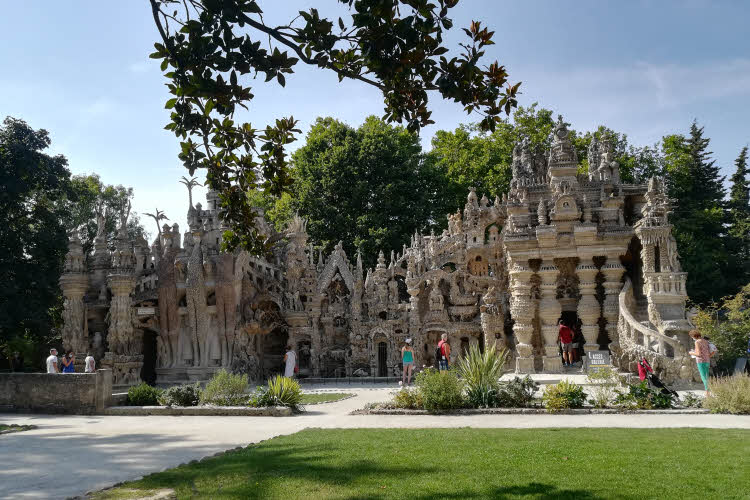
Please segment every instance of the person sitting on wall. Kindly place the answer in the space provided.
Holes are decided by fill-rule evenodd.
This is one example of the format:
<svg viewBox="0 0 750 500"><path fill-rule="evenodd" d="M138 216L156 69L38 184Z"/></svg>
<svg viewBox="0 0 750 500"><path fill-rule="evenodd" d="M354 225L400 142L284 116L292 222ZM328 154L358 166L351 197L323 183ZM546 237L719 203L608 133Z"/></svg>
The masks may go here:
<svg viewBox="0 0 750 500"><path fill-rule="evenodd" d="M447 333L443 333L437 347L436 351L436 355L438 358L438 362L439 370L443 371L449 369L450 359L450 355L451 351L450 346L447 340L448 336Z"/></svg>
<svg viewBox="0 0 750 500"><path fill-rule="evenodd" d="M558 320L559 332L559 337L563 354L563 366L572 366L572 352L573 332L565 323L563 319Z"/></svg>
<svg viewBox="0 0 750 500"><path fill-rule="evenodd" d="M49 350L51 355L46 358L46 363L47 373L58 373L58 365L57 350L53 348Z"/></svg>

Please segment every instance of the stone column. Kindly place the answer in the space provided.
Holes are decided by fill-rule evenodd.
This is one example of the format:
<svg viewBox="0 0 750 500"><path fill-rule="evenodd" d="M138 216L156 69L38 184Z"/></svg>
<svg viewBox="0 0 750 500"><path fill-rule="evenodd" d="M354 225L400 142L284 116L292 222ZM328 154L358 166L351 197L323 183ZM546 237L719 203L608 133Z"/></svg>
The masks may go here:
<svg viewBox="0 0 750 500"><path fill-rule="evenodd" d="M606 320L606 331L610 341L609 349L617 358L620 355L619 338L617 330L617 325L619 313L619 294L622 288L621 278L626 269L620 264L618 256L607 256L607 262L602 267L601 271L605 277L605 281L603 285L605 290L605 297L603 305L603 315Z"/></svg>
<svg viewBox="0 0 750 500"><path fill-rule="evenodd" d="M62 334L63 348L72 350L77 354L85 354L89 347L88 334L86 326L87 322L85 305L83 298L89 286L82 246L78 234L74 232L70 237L65 263L64 271L59 281L64 297L63 322Z"/></svg>
<svg viewBox="0 0 750 500"><path fill-rule="evenodd" d="M532 340L534 327L533 322L537 302L531 296L531 277L534 272L525 265L515 264L510 268L510 281L511 293L510 308L511 316L514 321L513 331L516 338L516 349L518 356L516 360L516 373L535 373Z"/></svg>
<svg viewBox="0 0 750 500"><path fill-rule="evenodd" d="M320 377L321 375L320 356L322 352L321 345L320 320L321 312L320 298L317 297L310 310L311 324L312 328L311 339L310 354L311 372L313 377Z"/></svg>
<svg viewBox="0 0 750 500"><path fill-rule="evenodd" d="M586 341L584 348L586 352L600 349L597 340L599 328L598 321L601 315L601 307L596 298L596 277L598 270L591 260L587 262L583 261L577 266L576 270L579 280L579 290L581 297L578 304L577 312L578 316L582 323L582 333Z"/></svg>
<svg viewBox="0 0 750 500"><path fill-rule="evenodd" d="M541 300L539 306L542 334L545 345L544 371L548 373L557 373L562 371L562 365L557 344L558 334L558 329L557 322L561 314L561 307L556 297L557 287L557 280L559 271L551 260L544 260L538 272L542 280L541 287Z"/></svg>

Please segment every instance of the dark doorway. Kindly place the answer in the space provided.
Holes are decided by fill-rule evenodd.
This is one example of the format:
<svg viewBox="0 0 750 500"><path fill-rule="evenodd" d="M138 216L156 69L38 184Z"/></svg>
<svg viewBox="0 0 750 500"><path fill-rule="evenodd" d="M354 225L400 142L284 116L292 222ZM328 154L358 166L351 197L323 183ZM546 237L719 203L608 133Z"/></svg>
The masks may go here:
<svg viewBox="0 0 750 500"><path fill-rule="evenodd" d="M562 311L561 318L565 323L565 324L575 331L578 326L578 317L576 311Z"/></svg>
<svg viewBox="0 0 750 500"><path fill-rule="evenodd" d="M386 342L380 342L378 345L378 377L387 377L387 346Z"/></svg>
<svg viewBox="0 0 750 500"><path fill-rule="evenodd" d="M157 351L157 336L156 332L149 330L144 330L142 340L143 363L140 376L143 381L150 385L155 385L157 376L156 373Z"/></svg>
<svg viewBox="0 0 750 500"><path fill-rule="evenodd" d="M463 337L461 338L460 349L460 353L459 353L462 357L466 355L470 347L470 343L468 337Z"/></svg>

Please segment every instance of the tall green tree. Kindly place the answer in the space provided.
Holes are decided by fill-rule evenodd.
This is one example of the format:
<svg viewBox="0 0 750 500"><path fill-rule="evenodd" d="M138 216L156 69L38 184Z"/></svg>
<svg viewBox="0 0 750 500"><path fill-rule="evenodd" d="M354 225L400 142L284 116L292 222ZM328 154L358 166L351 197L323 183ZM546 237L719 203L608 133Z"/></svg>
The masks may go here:
<svg viewBox="0 0 750 500"><path fill-rule="evenodd" d="M750 183L748 177L749 172L747 163L748 157L748 147L744 146L735 162L736 170L730 179L731 185L728 207L729 233L732 256L736 272L732 275L737 286L750 282Z"/></svg>
<svg viewBox="0 0 750 500"><path fill-rule="evenodd" d="M717 300L734 290L726 278L731 274L726 241L723 180L708 148L711 139L703 136L703 128L692 122L689 137L674 135L664 137L662 145L668 177L669 195L677 201L672 218L673 233L677 241L683 268L689 273L687 291L692 300L702 304Z"/></svg>
<svg viewBox="0 0 750 500"><path fill-rule="evenodd" d="M486 194L490 199L508 192L512 175L511 170L513 147L524 137L529 138L531 147L543 151L550 146L550 134L554 126L552 112L535 104L528 107L520 107L514 112L512 120L501 120L493 132L485 132L475 125L463 125L453 131L438 131L432 141L432 149L426 154L426 162L440 175L445 179L445 188L442 208L445 213L450 213L463 206L470 187L475 187L480 194Z"/></svg>
<svg viewBox="0 0 750 500"><path fill-rule="evenodd" d="M225 219L232 228L224 234L224 245L259 252L264 250L254 227L255 213L246 193L260 188L278 197L292 184L285 148L299 132L294 117L281 118L259 130L248 123L235 123L236 111L249 106L254 96L249 85L259 73L283 86L300 62L337 75L339 80L353 79L378 89L383 95L385 121L404 123L410 132L432 123L428 99L436 95L457 103L467 111L480 113L482 130L493 130L503 113L508 114L515 107L519 83L511 84L504 66L484 59L486 47L493 44L494 33L475 20L463 31L466 37L459 50L451 52L443 37L454 26L449 14L459 0L398 0L392 1L338 0L352 15L328 19L315 8L289 13L290 20L279 25L267 24L259 0L149 0L160 40L150 57L161 60L171 95L165 106L173 110L168 128L181 140L180 158L192 176L197 168L206 168L208 185L219 192Z"/></svg>
<svg viewBox="0 0 750 500"><path fill-rule="evenodd" d="M0 212L4 216L0 228L0 297L0 340L6 341L13 337L27 336L42 337L51 335L60 301L60 293L58 282L67 248L66 225L60 223L69 219L68 203L74 196L66 160L62 155L52 156L45 153L51 143L48 132L42 129L35 130L23 121L7 117L0 127Z"/></svg>
<svg viewBox="0 0 750 500"><path fill-rule="evenodd" d="M133 188L120 185L108 185L103 182L98 174L72 176L71 183L72 189L75 195L75 202L70 203L70 216L69 227L84 227L82 241L86 254L93 250L93 240L97 233L96 218L97 210L103 210L105 217L105 235L109 248L113 247L116 234L120 221L120 211L126 210L134 195ZM139 238L145 238L149 235L145 230L138 214L131 211L127 226L128 235L131 240Z"/></svg>
<svg viewBox="0 0 750 500"><path fill-rule="evenodd" d="M293 191L289 200L291 208L309 221L307 226L312 242L329 252L340 239L349 256L353 258L357 249L361 251L366 267L375 265L379 250L400 249L415 231L428 231L431 224L442 222L443 213L438 221L435 212L441 179L434 176L434 172L423 164L421 147L418 136L404 128L390 125L372 115L357 129L331 118L319 118L308 133L305 144L293 154Z"/></svg>

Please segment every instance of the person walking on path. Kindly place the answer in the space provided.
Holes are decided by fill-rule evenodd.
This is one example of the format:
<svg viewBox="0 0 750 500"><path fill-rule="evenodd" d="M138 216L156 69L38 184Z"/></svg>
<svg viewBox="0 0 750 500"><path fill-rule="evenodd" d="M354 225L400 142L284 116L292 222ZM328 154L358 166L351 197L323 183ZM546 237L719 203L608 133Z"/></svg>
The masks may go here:
<svg viewBox="0 0 750 500"><path fill-rule="evenodd" d="M690 355L695 357L700 376L707 394L710 394L708 379L710 364L710 360L713 353L711 354L709 342L703 338L699 331L695 330L690 330L689 335L695 340L695 345L694 350L689 352Z"/></svg>
<svg viewBox="0 0 750 500"><path fill-rule="evenodd" d="M284 377L294 377L296 365L296 353L292 350L291 346L287 345L286 348L286 353L284 356L285 366Z"/></svg>
<svg viewBox="0 0 750 500"><path fill-rule="evenodd" d="M411 345L411 338L407 338L405 341L405 345L402 349L402 361L403 365L402 384L410 385L414 367L414 356L413 349Z"/></svg>
<svg viewBox="0 0 750 500"><path fill-rule="evenodd" d="M93 356L89 353L88 352L84 362L85 370L86 373L94 373L95 371L95 360Z"/></svg>
<svg viewBox="0 0 750 500"><path fill-rule="evenodd" d="M46 358L46 363L47 373L58 373L58 365L57 350L53 348L49 350L51 355Z"/></svg>
<svg viewBox="0 0 750 500"><path fill-rule="evenodd" d="M62 373L75 373L75 368L74 364L75 358L73 351L69 351L68 356L63 356L63 360L62 362L63 366Z"/></svg>
<svg viewBox="0 0 750 500"><path fill-rule="evenodd" d="M572 366L572 351L573 333L571 329L566 325L561 318L558 323L559 327L559 337L563 354L563 366Z"/></svg>
<svg viewBox="0 0 750 500"><path fill-rule="evenodd" d="M447 333L443 333L436 349L438 357L439 370L443 371L449 369L451 348L448 342L448 337Z"/></svg>

